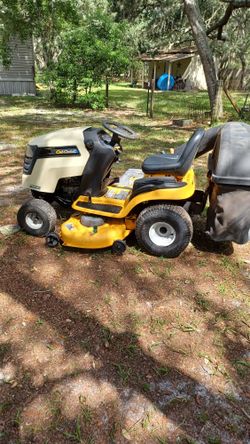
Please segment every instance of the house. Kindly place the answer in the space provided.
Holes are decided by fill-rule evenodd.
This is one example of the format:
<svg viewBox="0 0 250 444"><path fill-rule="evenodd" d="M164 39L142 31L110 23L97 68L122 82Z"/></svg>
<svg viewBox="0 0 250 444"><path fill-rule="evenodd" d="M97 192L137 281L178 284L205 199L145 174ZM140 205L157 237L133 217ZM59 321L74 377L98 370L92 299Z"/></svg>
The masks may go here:
<svg viewBox="0 0 250 444"><path fill-rule="evenodd" d="M185 89L193 89L206 90L207 88L205 76L201 62L196 47L192 46L185 47L173 48L166 50L161 50L154 54L142 54L140 58L144 65L142 80L142 87L147 87L147 83L153 80L157 81L161 75L165 73L183 79L185 84Z"/></svg>
<svg viewBox="0 0 250 444"><path fill-rule="evenodd" d="M31 38L24 41L22 41L17 38L12 38L10 41L9 46L11 53L11 64L7 67L0 65L0 95L36 95L35 79L33 43Z"/></svg>

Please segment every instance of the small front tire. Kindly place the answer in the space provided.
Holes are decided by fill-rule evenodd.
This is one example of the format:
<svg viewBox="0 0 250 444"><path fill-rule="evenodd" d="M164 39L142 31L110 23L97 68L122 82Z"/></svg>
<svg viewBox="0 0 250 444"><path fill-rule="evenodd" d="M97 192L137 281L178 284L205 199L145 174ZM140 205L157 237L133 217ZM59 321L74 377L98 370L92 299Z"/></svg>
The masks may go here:
<svg viewBox="0 0 250 444"><path fill-rule="evenodd" d="M139 246L149 253L156 256L162 256L170 258L177 257L188 245L192 237L193 231L193 227L191 219L189 215L184 208L177 206L163 204L147 207L140 213L137 219L135 233Z"/></svg>
<svg viewBox="0 0 250 444"><path fill-rule="evenodd" d="M57 218L55 210L49 203L41 199L34 199L32 198L23 204L20 208L17 214L17 220L20 227L26 232L34 236L41 237L45 236L49 232L54 230Z"/></svg>
<svg viewBox="0 0 250 444"><path fill-rule="evenodd" d="M111 248L111 252L119 256L123 255L126 250L126 245L125 241L121 240L116 240L113 244Z"/></svg>
<svg viewBox="0 0 250 444"><path fill-rule="evenodd" d="M52 232L47 235L45 240L46 246L50 248L54 248L58 246L60 243L60 238L57 233L53 232Z"/></svg>

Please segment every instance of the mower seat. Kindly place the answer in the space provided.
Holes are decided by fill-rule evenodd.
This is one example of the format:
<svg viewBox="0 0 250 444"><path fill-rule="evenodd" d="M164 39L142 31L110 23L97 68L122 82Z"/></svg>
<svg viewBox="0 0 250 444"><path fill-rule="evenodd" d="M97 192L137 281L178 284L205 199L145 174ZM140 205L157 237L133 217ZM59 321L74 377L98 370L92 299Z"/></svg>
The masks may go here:
<svg viewBox="0 0 250 444"><path fill-rule="evenodd" d="M187 172L190 168L198 150L199 144L205 133L204 129L198 128L193 134L187 143L186 142L185 148L174 154L168 154L154 155L149 157L145 159L142 165L142 169L145 174L165 174L183 177Z"/></svg>

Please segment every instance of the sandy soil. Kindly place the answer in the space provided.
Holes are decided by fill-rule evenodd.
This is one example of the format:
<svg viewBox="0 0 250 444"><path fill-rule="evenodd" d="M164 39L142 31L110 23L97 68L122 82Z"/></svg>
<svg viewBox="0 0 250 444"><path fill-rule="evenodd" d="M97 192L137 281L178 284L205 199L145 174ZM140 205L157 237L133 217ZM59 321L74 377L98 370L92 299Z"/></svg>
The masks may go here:
<svg viewBox="0 0 250 444"><path fill-rule="evenodd" d="M204 239L202 232L202 219L195 220L195 235L193 241L179 258L170 260L152 257L139 250L133 236L128 241L129 247L123 257L112 256L110 251L88 252L60 248L47 250L43 239L33 238L21 232L8 237L0 236L0 442L5 444L30 443L42 444L91 443L99 444L152 443L249 444L248 426L250 421L249 404L249 368L250 362L249 341L250 247L227 244L218 247ZM40 124L36 121L30 129L27 121L31 119L29 110L18 108L25 121L5 110L6 125L2 133L5 143L1 147L1 225L14 222L18 207L28 194L19 188L24 142L33 134L44 131L59 121L53 119L48 126L46 113L39 113ZM161 122L151 121L153 139L148 136L150 124L142 135L150 148L160 131L153 132L153 128L160 127ZM141 151L134 154L132 148L128 153L128 166L145 154ZM173 140L188 136L189 132L180 135L181 130L171 131ZM141 115L135 123L128 113L126 122L138 127ZM85 120L98 118L95 114L87 114ZM83 118L79 115L73 122L75 126ZM197 169L205 174L204 166L197 164Z"/></svg>

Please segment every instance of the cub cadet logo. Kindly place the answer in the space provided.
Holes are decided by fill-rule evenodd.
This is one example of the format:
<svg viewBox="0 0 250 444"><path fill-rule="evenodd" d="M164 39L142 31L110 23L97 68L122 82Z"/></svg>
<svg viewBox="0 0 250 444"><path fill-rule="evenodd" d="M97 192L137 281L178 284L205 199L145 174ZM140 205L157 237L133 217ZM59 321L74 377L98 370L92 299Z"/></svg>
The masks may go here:
<svg viewBox="0 0 250 444"><path fill-rule="evenodd" d="M59 155L64 154L74 154L78 152L74 149L56 149L55 154Z"/></svg>

